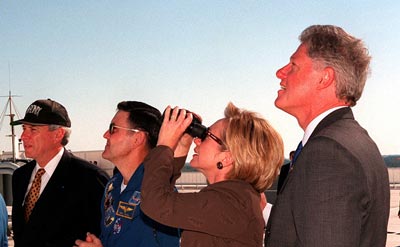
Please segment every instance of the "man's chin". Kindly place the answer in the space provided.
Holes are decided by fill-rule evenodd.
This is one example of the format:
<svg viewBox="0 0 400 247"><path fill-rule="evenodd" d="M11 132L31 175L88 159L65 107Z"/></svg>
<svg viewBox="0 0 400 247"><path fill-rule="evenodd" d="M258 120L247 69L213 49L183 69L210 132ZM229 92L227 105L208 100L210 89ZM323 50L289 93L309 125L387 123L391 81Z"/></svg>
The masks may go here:
<svg viewBox="0 0 400 247"><path fill-rule="evenodd" d="M107 151L103 151L102 156L102 158L106 159L107 160L108 160L108 156L106 152Z"/></svg>
<svg viewBox="0 0 400 247"><path fill-rule="evenodd" d="M28 151L25 149L24 154L26 158L33 158L33 154Z"/></svg>
<svg viewBox="0 0 400 247"><path fill-rule="evenodd" d="M274 103L275 107L277 107L279 109L284 110L284 107L280 99L278 98L280 97L276 98L275 102Z"/></svg>

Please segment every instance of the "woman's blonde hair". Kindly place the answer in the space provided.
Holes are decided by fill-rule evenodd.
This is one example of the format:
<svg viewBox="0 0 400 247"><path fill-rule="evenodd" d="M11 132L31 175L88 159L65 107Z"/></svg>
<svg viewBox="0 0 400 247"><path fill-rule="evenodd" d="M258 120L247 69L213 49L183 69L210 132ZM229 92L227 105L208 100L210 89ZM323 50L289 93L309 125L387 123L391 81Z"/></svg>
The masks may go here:
<svg viewBox="0 0 400 247"><path fill-rule="evenodd" d="M234 163L231 170L227 175L226 179L240 179L248 182L259 192L263 192L272 185L278 174L281 166L284 160L284 152L283 143L280 134L263 118L256 113L238 108L230 102L225 109L225 116L228 120L228 124L223 139L226 147L231 153Z"/></svg>

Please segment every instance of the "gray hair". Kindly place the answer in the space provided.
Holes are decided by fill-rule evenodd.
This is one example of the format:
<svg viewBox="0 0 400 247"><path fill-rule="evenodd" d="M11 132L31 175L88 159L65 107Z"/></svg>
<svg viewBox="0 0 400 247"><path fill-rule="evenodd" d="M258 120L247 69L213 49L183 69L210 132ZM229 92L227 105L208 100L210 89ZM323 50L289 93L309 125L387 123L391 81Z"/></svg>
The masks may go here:
<svg viewBox="0 0 400 247"><path fill-rule="evenodd" d="M65 130L65 133L62 140L61 139L61 143L64 147L65 146L68 144L71 133L71 129L70 128L59 125L50 125L48 126L50 131L53 131L59 128L61 128Z"/></svg>
<svg viewBox="0 0 400 247"><path fill-rule="evenodd" d="M336 94L339 99L343 99L353 107L361 96L368 76L370 71L369 66L371 58L367 49L361 39L358 39L345 32L342 28L331 25L314 25L305 29L301 34L299 38L302 44L306 45L309 57L325 66L333 68L335 72L336 88Z"/></svg>

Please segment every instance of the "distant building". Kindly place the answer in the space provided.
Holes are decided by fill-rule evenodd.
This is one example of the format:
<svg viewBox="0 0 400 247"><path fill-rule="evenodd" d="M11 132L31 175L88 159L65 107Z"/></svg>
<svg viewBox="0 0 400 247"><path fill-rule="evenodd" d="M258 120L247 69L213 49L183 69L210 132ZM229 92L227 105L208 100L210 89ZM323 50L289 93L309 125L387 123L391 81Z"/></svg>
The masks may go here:
<svg viewBox="0 0 400 247"><path fill-rule="evenodd" d="M28 161L25 158L18 159L16 163L12 162L10 154L4 152L1 156L2 161L0 163L0 191L9 207L12 203L12 185L11 183L13 171ZM206 186L207 186L207 181L204 175L190 167L188 163L183 168L181 177L177 180L176 187L181 192L189 192L198 191ZM72 151L73 154L86 160L106 171L111 177L114 167L114 165L109 161L102 158L102 154L103 150L95 150L91 151ZM400 155L384 155L383 157L388 168L389 178L392 187L400 187ZM274 203L276 196L276 181L265 193L267 196L269 202ZM19 157L24 157L22 152Z"/></svg>
<svg viewBox="0 0 400 247"><path fill-rule="evenodd" d="M109 176L112 176L113 170L115 166L109 161L103 158L102 159L102 154L103 150L96 150L92 151L72 151L73 154L83 159L88 161L94 165L95 165L99 167L108 173Z"/></svg>
<svg viewBox="0 0 400 247"><path fill-rule="evenodd" d="M393 167L400 167L400 155L384 155L382 156L384 160L386 165L388 168Z"/></svg>
<svg viewBox="0 0 400 247"><path fill-rule="evenodd" d="M177 189L183 192L192 191L197 191L207 185L206 179L202 173L198 172L192 168L187 164L186 164L182 171L182 175L177 181ZM102 154L103 150L96 150L94 151L76 151L78 152L73 151L74 155L82 158L88 161L104 170L112 177L112 172L115 166L109 161L102 158Z"/></svg>
<svg viewBox="0 0 400 247"><path fill-rule="evenodd" d="M4 161L0 162L0 192L3 196L6 203L6 205L12 205L12 175L13 173L20 165L14 163L10 161Z"/></svg>

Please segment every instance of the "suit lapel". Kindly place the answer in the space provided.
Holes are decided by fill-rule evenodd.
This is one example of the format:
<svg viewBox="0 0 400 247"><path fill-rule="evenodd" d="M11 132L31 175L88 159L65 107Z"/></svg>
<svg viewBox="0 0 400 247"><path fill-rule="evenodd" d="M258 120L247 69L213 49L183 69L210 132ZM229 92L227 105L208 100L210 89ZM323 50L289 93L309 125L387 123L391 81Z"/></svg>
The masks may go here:
<svg viewBox="0 0 400 247"><path fill-rule="evenodd" d="M61 205L65 199L65 194L66 188L68 188L67 184L68 180L69 168L68 164L69 156L68 152L65 150L63 155L60 161L51 177L41 195L40 196L32 213L31 218L34 217L36 206L38 211L42 211L42 210L46 211L50 210L47 207L54 204L54 201L59 202Z"/></svg>
<svg viewBox="0 0 400 247"><path fill-rule="evenodd" d="M36 161L32 161L25 165L26 168L25 168L21 174L21 178L19 179L20 187L19 199L15 198L16 201L21 202L21 206L24 201L25 197L32 174L34 168L36 164Z"/></svg>
<svg viewBox="0 0 400 247"><path fill-rule="evenodd" d="M54 203L56 202L61 205L65 205L67 198L65 189L69 187L65 184L68 182L67 176L68 178L69 168L68 163L69 155L67 151L65 150L63 155L54 172L39 198L34 209L33 210L30 218L32 222L44 220L43 217L37 218L38 214L42 216L46 215L47 220L51 220L53 216L51 212L55 213L54 212Z"/></svg>
<svg viewBox="0 0 400 247"><path fill-rule="evenodd" d="M317 126L313 132L310 137L310 141L313 137L317 136L320 131L329 126L333 123L341 119L345 119L351 118L349 119L354 119L354 117L352 111L350 107L344 107L332 112L332 113L328 114ZM289 171L287 176L283 183L280 191L282 192L284 189L286 185L291 178L291 173L293 173ZM306 144L305 148L308 145Z"/></svg>
<svg viewBox="0 0 400 247"><path fill-rule="evenodd" d="M332 112L333 113L328 114L317 126L311 135L310 138L311 139L315 136L323 129L327 127L333 123L341 119L347 118L354 119L354 117L352 111L350 107L344 107Z"/></svg>
<svg viewBox="0 0 400 247"><path fill-rule="evenodd" d="M68 183L69 171L69 164L68 166L69 155L67 150L64 150L64 153L61 159L44 190L42 194L45 198L48 194L56 193L65 188L65 185L67 181Z"/></svg>
<svg viewBox="0 0 400 247"><path fill-rule="evenodd" d="M32 173L36 165L36 161L34 161L27 164L26 165L27 168L23 174L22 187L23 187L25 192L27 192L28 184L29 186L30 179L32 175Z"/></svg>

